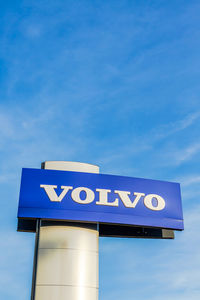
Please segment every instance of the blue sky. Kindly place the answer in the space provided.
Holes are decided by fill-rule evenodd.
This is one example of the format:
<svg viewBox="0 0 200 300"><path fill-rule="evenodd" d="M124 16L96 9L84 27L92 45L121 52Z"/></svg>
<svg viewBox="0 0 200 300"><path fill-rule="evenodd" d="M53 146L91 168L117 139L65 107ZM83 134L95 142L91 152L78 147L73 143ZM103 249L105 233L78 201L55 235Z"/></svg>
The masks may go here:
<svg viewBox="0 0 200 300"><path fill-rule="evenodd" d="M151 1L146 0L74 1L20 1L1 1L0 20L0 158L1 209L0 214L1 225L0 230L0 298L8 300L20 299L24 300L30 297L34 243L34 234L16 233L16 219L21 171L22 167L40 168L40 162L47 160L63 160L87 162L99 165L102 173L139 177L180 182L181 184L185 224L185 231L176 233L176 240L149 240L100 238L100 300L136 300L198 300L200 293L200 239L199 235L200 217L200 141L199 137L200 127L200 37L200 2L195 0Z"/></svg>

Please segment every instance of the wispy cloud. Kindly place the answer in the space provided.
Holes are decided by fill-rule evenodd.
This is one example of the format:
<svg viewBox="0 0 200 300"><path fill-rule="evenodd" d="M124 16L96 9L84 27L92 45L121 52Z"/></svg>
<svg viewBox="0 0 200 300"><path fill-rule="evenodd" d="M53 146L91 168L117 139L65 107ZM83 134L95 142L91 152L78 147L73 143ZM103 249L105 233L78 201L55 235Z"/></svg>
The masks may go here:
<svg viewBox="0 0 200 300"><path fill-rule="evenodd" d="M200 143L194 143L182 149L173 151L171 154L172 161L170 162L177 164L175 165L180 165L180 164L189 160L193 158L196 154L200 153Z"/></svg>
<svg viewBox="0 0 200 300"><path fill-rule="evenodd" d="M192 174L194 175L189 175L184 177L180 177L176 179L179 182L181 182L182 186L187 187L195 184L199 184L200 182L200 175L198 174Z"/></svg>
<svg viewBox="0 0 200 300"><path fill-rule="evenodd" d="M200 237L198 233L198 229L200 224L199 218L200 210L200 204L194 207L184 214L185 222L185 231L175 233L175 240L170 241L164 240L157 240L153 241L145 240L130 240L126 244L123 239L113 242L109 241L102 243L102 263L106 263L106 256L110 257L110 261L106 267L108 279L111 272L116 286L121 285L123 290L116 288L116 292L111 289L109 293L109 283L103 282L106 285L108 300L115 296L119 300L124 294L128 300L135 296L145 300L147 294L149 299L155 300L163 298L167 300L172 299L180 299L180 295L187 299L186 296L190 295L190 299L197 300L197 291L199 291L199 267L200 255L199 251L200 241ZM109 252L112 253L112 259L109 255ZM113 263L117 260L117 264ZM142 283L140 278L143 278Z"/></svg>
<svg viewBox="0 0 200 300"><path fill-rule="evenodd" d="M182 131L195 123L200 117L200 112L194 112L187 115L182 119L180 120L176 120L175 122L171 122L168 124L163 125L158 128L155 130L155 134L154 136L155 140L160 139L167 138L167 137L176 133Z"/></svg>
<svg viewBox="0 0 200 300"><path fill-rule="evenodd" d="M9 114L6 114L2 112L0 114L0 139L2 140L4 138L12 136L14 132L13 122Z"/></svg>
<svg viewBox="0 0 200 300"><path fill-rule="evenodd" d="M192 130L195 126L199 124L200 112L193 112L188 114L183 118L167 124L161 125L153 130L149 130L148 133L141 136L136 135L131 140L128 136L121 137L121 142L119 141L118 145L113 149L109 149L107 155L99 158L103 165L107 164L108 166L115 165L120 164L116 161L124 160L132 158L134 160L139 155L143 156L142 160L145 160L145 156L147 153L150 158L152 155L156 156L156 162L153 163L158 163L161 167L162 165L173 166L178 166L186 162L191 160L199 153L200 149L200 143L195 140L194 142L191 141L189 145L182 145L183 135L186 130L186 136L188 136L187 130ZM134 171L134 162L132 166L126 166L126 170L130 168L130 173ZM119 169L123 170L123 166Z"/></svg>
<svg viewBox="0 0 200 300"><path fill-rule="evenodd" d="M200 247L200 237L198 233L198 229L200 224L199 218L200 210L200 205L198 204L190 210L184 214L185 220L185 231L178 235L176 244L175 248L171 247L166 249L161 255L160 259L163 263L164 271L170 275L160 276L158 279L163 282L163 286L167 281L171 289L175 291L181 290L187 293L191 292L191 296L193 296L197 290L200 291L199 280L199 268L198 263L200 260L199 245ZM169 253L171 253L170 257L167 259Z"/></svg>
<svg viewBox="0 0 200 300"><path fill-rule="evenodd" d="M190 200L184 203L190 211L185 213L185 232L177 233L175 241L141 240L101 240L101 287L104 300L139 299L160 300L199 299L199 236L199 187L200 180L198 172L200 147L199 138L200 115L199 104L199 5L196 0L184 1L184 5L177 1L97 1L50 1L13 1L11 6L7 0L0 11L1 27L0 32L1 39L0 56L1 61L0 78L1 82L0 95L0 178L2 198L1 218L10 224L16 215L17 197L21 167L39 167L42 160L76 160L99 164L103 172L125 175L160 178L179 178L183 186L184 198ZM7 229L1 233L0 249L2 273L0 275L0 298L10 300L18 298L27 299L30 290L33 243L33 236L28 240L29 236L11 232Z"/></svg>
<svg viewBox="0 0 200 300"><path fill-rule="evenodd" d="M8 231L0 231L1 238L0 245L1 250L4 255L1 255L0 260L1 267L0 278L1 283L0 288L0 294L4 295L5 299L15 299L16 295L20 295L25 298L29 298L31 287L31 267L30 262L33 258L33 250L34 242L32 238L32 234L28 234L25 240L23 234L20 235L18 232ZM20 281L16 280L16 278L22 278L25 271L29 276ZM15 254L13 256L13 248ZM27 290L27 285L29 287Z"/></svg>

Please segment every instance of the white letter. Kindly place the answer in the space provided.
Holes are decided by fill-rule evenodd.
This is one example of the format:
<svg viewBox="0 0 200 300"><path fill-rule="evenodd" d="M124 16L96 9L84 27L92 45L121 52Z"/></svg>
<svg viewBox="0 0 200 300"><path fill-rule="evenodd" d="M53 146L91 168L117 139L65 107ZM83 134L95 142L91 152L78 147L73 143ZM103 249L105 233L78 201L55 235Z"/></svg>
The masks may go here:
<svg viewBox="0 0 200 300"><path fill-rule="evenodd" d="M126 191L122 191L116 190L114 192L118 194L123 203L125 207L131 208L135 208L137 204L142 196L146 196L145 195L144 193L140 193L134 192L134 196L136 196L135 200L132 202L129 197L128 195L130 195L130 192Z"/></svg>
<svg viewBox="0 0 200 300"><path fill-rule="evenodd" d="M44 189L48 196L50 200L51 201L56 202L60 202L62 201L64 197L70 189L73 189L73 187L69 186L61 186L61 190L62 188L63 190L60 195L60 196L57 195L55 191L55 188L57 188L57 185L45 185L41 184L40 187Z"/></svg>
<svg viewBox="0 0 200 300"><path fill-rule="evenodd" d="M84 187L79 187L75 189L72 192L71 196L74 201L81 204L88 204L92 202L93 202L94 198L95 198L95 194L94 193L91 189ZM86 194L86 196L84 200L81 199L80 196L81 191L84 191Z"/></svg>
<svg viewBox="0 0 200 300"><path fill-rule="evenodd" d="M144 199L144 203L146 207L152 210L157 211L163 210L165 207L165 201L161 196L154 194L151 194L147 195ZM157 202L157 205L155 206L153 206L152 199L155 198L156 198Z"/></svg>
<svg viewBox="0 0 200 300"><path fill-rule="evenodd" d="M108 202L108 193L112 192L110 191L112 190L104 189L96 189L97 192L99 192L99 201L96 202L97 205L101 205L114 206L118 206L118 199L114 199L116 200L113 202Z"/></svg>

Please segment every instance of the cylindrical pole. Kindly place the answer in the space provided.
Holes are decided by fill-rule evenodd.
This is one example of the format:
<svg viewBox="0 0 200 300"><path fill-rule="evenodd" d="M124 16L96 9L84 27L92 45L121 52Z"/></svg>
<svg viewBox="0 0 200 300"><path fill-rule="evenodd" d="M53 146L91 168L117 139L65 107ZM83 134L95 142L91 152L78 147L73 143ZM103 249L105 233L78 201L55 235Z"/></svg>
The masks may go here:
<svg viewBox="0 0 200 300"><path fill-rule="evenodd" d="M72 223L40 220L36 237L34 265L34 269L32 293L32 300L98 300L98 238L99 240L98 224ZM47 169L95 173L99 173L99 167L94 165L82 163L72 162L49 161L42 164L42 168Z"/></svg>

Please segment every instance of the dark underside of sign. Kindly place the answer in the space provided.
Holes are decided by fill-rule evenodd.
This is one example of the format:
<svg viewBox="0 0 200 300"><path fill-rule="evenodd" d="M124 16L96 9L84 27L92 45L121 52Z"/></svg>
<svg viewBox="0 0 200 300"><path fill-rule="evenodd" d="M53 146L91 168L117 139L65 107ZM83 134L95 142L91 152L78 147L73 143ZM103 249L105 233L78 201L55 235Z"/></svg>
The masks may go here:
<svg viewBox="0 0 200 300"><path fill-rule="evenodd" d="M164 239L174 239L174 231L172 230L160 228L144 227L126 225L112 224L104 224L100 223L99 226L99 233L100 237L113 237L136 238L141 238ZM22 218L18 218L18 225L17 230L23 232L36 232L36 229L37 219ZM86 223L75 222L59 221L45 220L47 227L48 226L57 225L71 225L71 227L74 223L78 224L76 223L85 225Z"/></svg>

